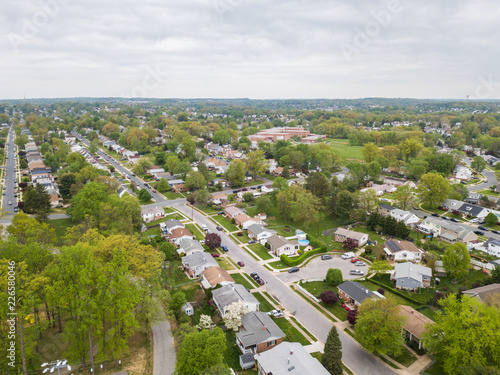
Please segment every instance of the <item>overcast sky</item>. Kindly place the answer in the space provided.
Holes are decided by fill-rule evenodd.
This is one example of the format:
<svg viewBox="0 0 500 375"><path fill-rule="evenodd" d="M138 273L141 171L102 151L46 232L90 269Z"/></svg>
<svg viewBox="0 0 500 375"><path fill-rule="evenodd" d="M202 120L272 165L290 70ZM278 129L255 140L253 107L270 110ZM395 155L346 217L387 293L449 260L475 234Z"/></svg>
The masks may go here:
<svg viewBox="0 0 500 375"><path fill-rule="evenodd" d="M495 0L418 0L408 1L342 0L39 0L2 0L0 19L0 98L30 98L92 96L207 98L336 98L385 97L441 98L500 98L500 26L500 8Z"/></svg>

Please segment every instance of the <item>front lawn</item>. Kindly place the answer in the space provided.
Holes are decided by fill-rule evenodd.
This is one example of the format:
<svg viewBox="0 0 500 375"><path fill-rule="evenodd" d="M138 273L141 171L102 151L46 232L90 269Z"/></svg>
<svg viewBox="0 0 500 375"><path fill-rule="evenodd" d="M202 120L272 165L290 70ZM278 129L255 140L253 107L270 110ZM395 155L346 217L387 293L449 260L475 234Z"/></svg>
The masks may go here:
<svg viewBox="0 0 500 375"><path fill-rule="evenodd" d="M423 372L422 371L422 375L443 375L445 374L444 370L440 364L436 361L428 368L428 369Z"/></svg>
<svg viewBox="0 0 500 375"><path fill-rule="evenodd" d="M471 289L473 283L480 283L485 280L489 277L487 274L483 274L482 270L469 270L469 274L465 277L459 280L455 280L451 277L439 277L440 282L436 289L440 291L450 291L456 293L460 287L464 287L467 289Z"/></svg>
<svg viewBox="0 0 500 375"><path fill-rule="evenodd" d="M401 352L399 356L390 355L389 357L406 367L408 367L412 365L418 358L414 355L405 347L403 347Z"/></svg>
<svg viewBox="0 0 500 375"><path fill-rule="evenodd" d="M423 305L425 305L427 301L427 293L426 288L422 288L419 293L405 291L403 290L397 290L408 297L414 299L418 301ZM390 279L390 274L381 274L373 277L373 281L374 280L388 286L395 289L394 284ZM429 301L432 300L433 292L432 289L429 293ZM376 290L381 287L375 284L376 283L371 283L370 279L367 281L374 285L378 288L370 290ZM389 292L385 287L386 293Z"/></svg>
<svg viewBox="0 0 500 375"><path fill-rule="evenodd" d="M420 306L400 296L393 293L389 290L385 288L385 293L384 295L386 298L390 296L391 297L395 300L397 305L407 305L412 307L416 309ZM357 281L361 284L367 288L373 291L377 291L380 287L380 286L373 283L369 280L364 280L366 281ZM416 294L411 294L411 297L418 300L418 298L414 298L419 296L419 295L415 293ZM432 295L433 294L429 293L429 300L432 300ZM421 304L425 304L425 295L422 295L424 299L423 303Z"/></svg>
<svg viewBox="0 0 500 375"><path fill-rule="evenodd" d="M168 192L162 194L164 195L166 199L172 200L180 198L184 198L184 195L180 193L176 193L172 191L168 191Z"/></svg>
<svg viewBox="0 0 500 375"><path fill-rule="evenodd" d="M223 215L218 215L211 217L211 218L230 232L238 231L239 229L236 225L227 220Z"/></svg>
<svg viewBox="0 0 500 375"><path fill-rule="evenodd" d="M470 252L471 255L474 255L486 260L491 261L498 260L499 258L485 252L475 249Z"/></svg>
<svg viewBox="0 0 500 375"><path fill-rule="evenodd" d="M286 335L286 340L292 342L298 342L304 346L310 345L312 343L294 326L290 321L283 317L279 318L273 318L274 321Z"/></svg>
<svg viewBox="0 0 500 375"><path fill-rule="evenodd" d="M324 281L314 281L310 282L302 282L299 284L313 295L318 298L321 293L329 290L334 291L337 295L338 291L337 287L330 286ZM347 311L342 307L343 301L338 302L330 305L325 304L322 302L318 303L342 321L347 320ZM309 303L313 303L312 301Z"/></svg>
<svg viewBox="0 0 500 375"><path fill-rule="evenodd" d="M75 224L71 221L72 220L68 218L66 219L57 219L49 220L48 222L51 227L54 228L57 240L56 244L59 246L63 246L64 244L64 236L66 235L67 229L73 226Z"/></svg>
<svg viewBox="0 0 500 375"><path fill-rule="evenodd" d="M215 258L219 264L219 266L223 268L228 271L230 270L234 270L235 268L226 258L222 257Z"/></svg>
<svg viewBox="0 0 500 375"><path fill-rule="evenodd" d="M237 371L241 369L239 362L239 357L242 353L238 347L236 341L236 337L235 333L231 330L227 330L225 333L226 337L226 343L227 347L224 353L224 359L226 363L229 367L234 369Z"/></svg>
<svg viewBox="0 0 500 375"><path fill-rule="evenodd" d="M248 248L252 251L259 257L263 260L266 260L273 259L273 257L263 245L259 244L254 244L252 245L248 245Z"/></svg>
<svg viewBox="0 0 500 375"><path fill-rule="evenodd" d="M205 238L205 234L200 231L194 224L186 224L185 226L196 238L196 240L200 241L204 239Z"/></svg>
<svg viewBox="0 0 500 375"><path fill-rule="evenodd" d="M275 307L271 305L271 304L261 293L257 292L251 294L258 300L260 305L259 307L259 311L268 312L274 309L275 309Z"/></svg>
<svg viewBox="0 0 500 375"><path fill-rule="evenodd" d="M236 283L240 284L249 289L254 289L255 287L255 285L250 282L243 274L239 273L234 273L229 275L234 279Z"/></svg>

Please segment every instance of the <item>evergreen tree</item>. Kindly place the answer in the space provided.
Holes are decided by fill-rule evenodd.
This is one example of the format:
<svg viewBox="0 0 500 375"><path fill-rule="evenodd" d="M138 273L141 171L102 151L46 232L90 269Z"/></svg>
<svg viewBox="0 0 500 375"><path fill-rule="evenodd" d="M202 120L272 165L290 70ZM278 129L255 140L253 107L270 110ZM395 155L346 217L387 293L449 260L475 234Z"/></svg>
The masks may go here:
<svg viewBox="0 0 500 375"><path fill-rule="evenodd" d="M395 233L397 238L405 239L409 236L410 232L409 228L407 227L403 221L401 221L396 224Z"/></svg>
<svg viewBox="0 0 500 375"><path fill-rule="evenodd" d="M335 375L343 375L342 362L342 347L337 330L335 326L333 326L328 335L324 348L324 353L322 357L322 364L327 370L330 374Z"/></svg>

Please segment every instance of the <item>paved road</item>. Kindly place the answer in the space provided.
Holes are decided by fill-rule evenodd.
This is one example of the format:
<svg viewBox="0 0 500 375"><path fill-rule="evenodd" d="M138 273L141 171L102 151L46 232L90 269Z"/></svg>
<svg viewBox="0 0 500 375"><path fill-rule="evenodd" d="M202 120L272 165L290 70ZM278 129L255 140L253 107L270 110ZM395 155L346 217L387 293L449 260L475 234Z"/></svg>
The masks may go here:
<svg viewBox="0 0 500 375"><path fill-rule="evenodd" d="M473 186L469 186L467 187L469 191L470 192L478 190L487 189L491 187L492 186L497 184L497 180L494 171L491 171L486 169L481 173L485 176L486 180L486 181L480 184ZM469 167L471 163L471 158L465 158L465 162Z"/></svg>
<svg viewBox="0 0 500 375"><path fill-rule="evenodd" d="M16 147L14 144L15 134L12 127L10 128L6 147L6 154L8 155L8 159L6 159L5 174L6 175L4 188L1 194L6 193L2 197L2 206L6 214L2 221L11 221L14 213L14 209L17 205L17 199L14 195L14 190L16 187L16 177L17 173L15 173L17 156L16 151Z"/></svg>
<svg viewBox="0 0 500 375"><path fill-rule="evenodd" d="M170 375L174 373L176 360L176 352L174 346L174 339L171 330L170 322L167 320L162 307L162 320L155 323L152 328L153 338L154 357L153 368L153 375Z"/></svg>
<svg viewBox="0 0 500 375"><path fill-rule="evenodd" d="M301 322L307 329L324 343L332 326L332 322L283 283L277 276L255 261L256 260L244 250L237 245L224 232L218 232L222 238L222 243L226 245L229 249L228 255L235 261L242 261L246 264L243 268L247 273L256 272L266 281L265 289ZM371 375L376 375L397 374L393 370L376 360L374 356L360 347L351 337L339 330L339 335L342 342L343 354L343 360L347 366L353 370L356 374ZM185 199L178 200L154 204L154 206L171 206L176 208L189 217L193 216L194 220L198 223L207 225L208 229L216 232L215 224L206 217L197 211L185 206Z"/></svg>

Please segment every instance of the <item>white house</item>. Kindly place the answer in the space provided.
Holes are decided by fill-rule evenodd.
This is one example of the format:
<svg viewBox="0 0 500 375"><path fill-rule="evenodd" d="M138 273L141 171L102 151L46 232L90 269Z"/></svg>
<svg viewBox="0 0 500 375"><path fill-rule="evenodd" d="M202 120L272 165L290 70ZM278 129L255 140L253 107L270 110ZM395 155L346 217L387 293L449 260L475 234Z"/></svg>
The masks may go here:
<svg viewBox="0 0 500 375"><path fill-rule="evenodd" d="M264 193L270 193L274 191L274 187L273 189L272 185L264 185L263 187L262 185L261 192Z"/></svg>
<svg viewBox="0 0 500 375"><path fill-rule="evenodd" d="M297 253L299 249L299 245L297 241L290 241L283 237L275 234L267 239L268 244L269 242L271 252L276 256L279 257L284 254L287 255L293 255Z"/></svg>
<svg viewBox="0 0 500 375"><path fill-rule="evenodd" d="M269 229L257 224L253 224L248 227L248 237L255 240L260 241L264 239L266 239L276 234L276 231Z"/></svg>
<svg viewBox="0 0 500 375"><path fill-rule="evenodd" d="M141 215L144 222L148 223L162 218L165 217L165 213L162 207L153 207L149 208L143 209Z"/></svg>
<svg viewBox="0 0 500 375"><path fill-rule="evenodd" d="M484 247L487 251L490 254L497 257L500 257L500 241L498 240L490 239L483 244Z"/></svg>
<svg viewBox="0 0 500 375"><path fill-rule="evenodd" d="M238 302L242 302L245 307L250 311L259 311L259 302L243 285L239 284L232 283L222 286L221 288L217 289L212 292L213 301L215 305L219 311L222 317L224 317L228 307L231 303Z"/></svg>
<svg viewBox="0 0 500 375"><path fill-rule="evenodd" d="M454 171L455 178L461 180L465 181L469 181L472 177L472 172L468 168L458 164Z"/></svg>
<svg viewBox="0 0 500 375"><path fill-rule="evenodd" d="M405 211L397 208L390 211L390 216L394 218L398 222L402 221L403 222L407 225L414 225L419 223L419 218L414 214L409 211Z"/></svg>
<svg viewBox="0 0 500 375"><path fill-rule="evenodd" d="M384 250L387 256L388 260L397 262L398 261L412 261L421 262L424 251L418 248L412 243L408 241L390 240L385 242Z"/></svg>
<svg viewBox="0 0 500 375"><path fill-rule="evenodd" d="M182 257L181 260L184 270L188 273L190 277L199 277L203 271L211 267L217 267L218 265L217 261L215 261L211 254L203 252L195 252L190 255Z"/></svg>

